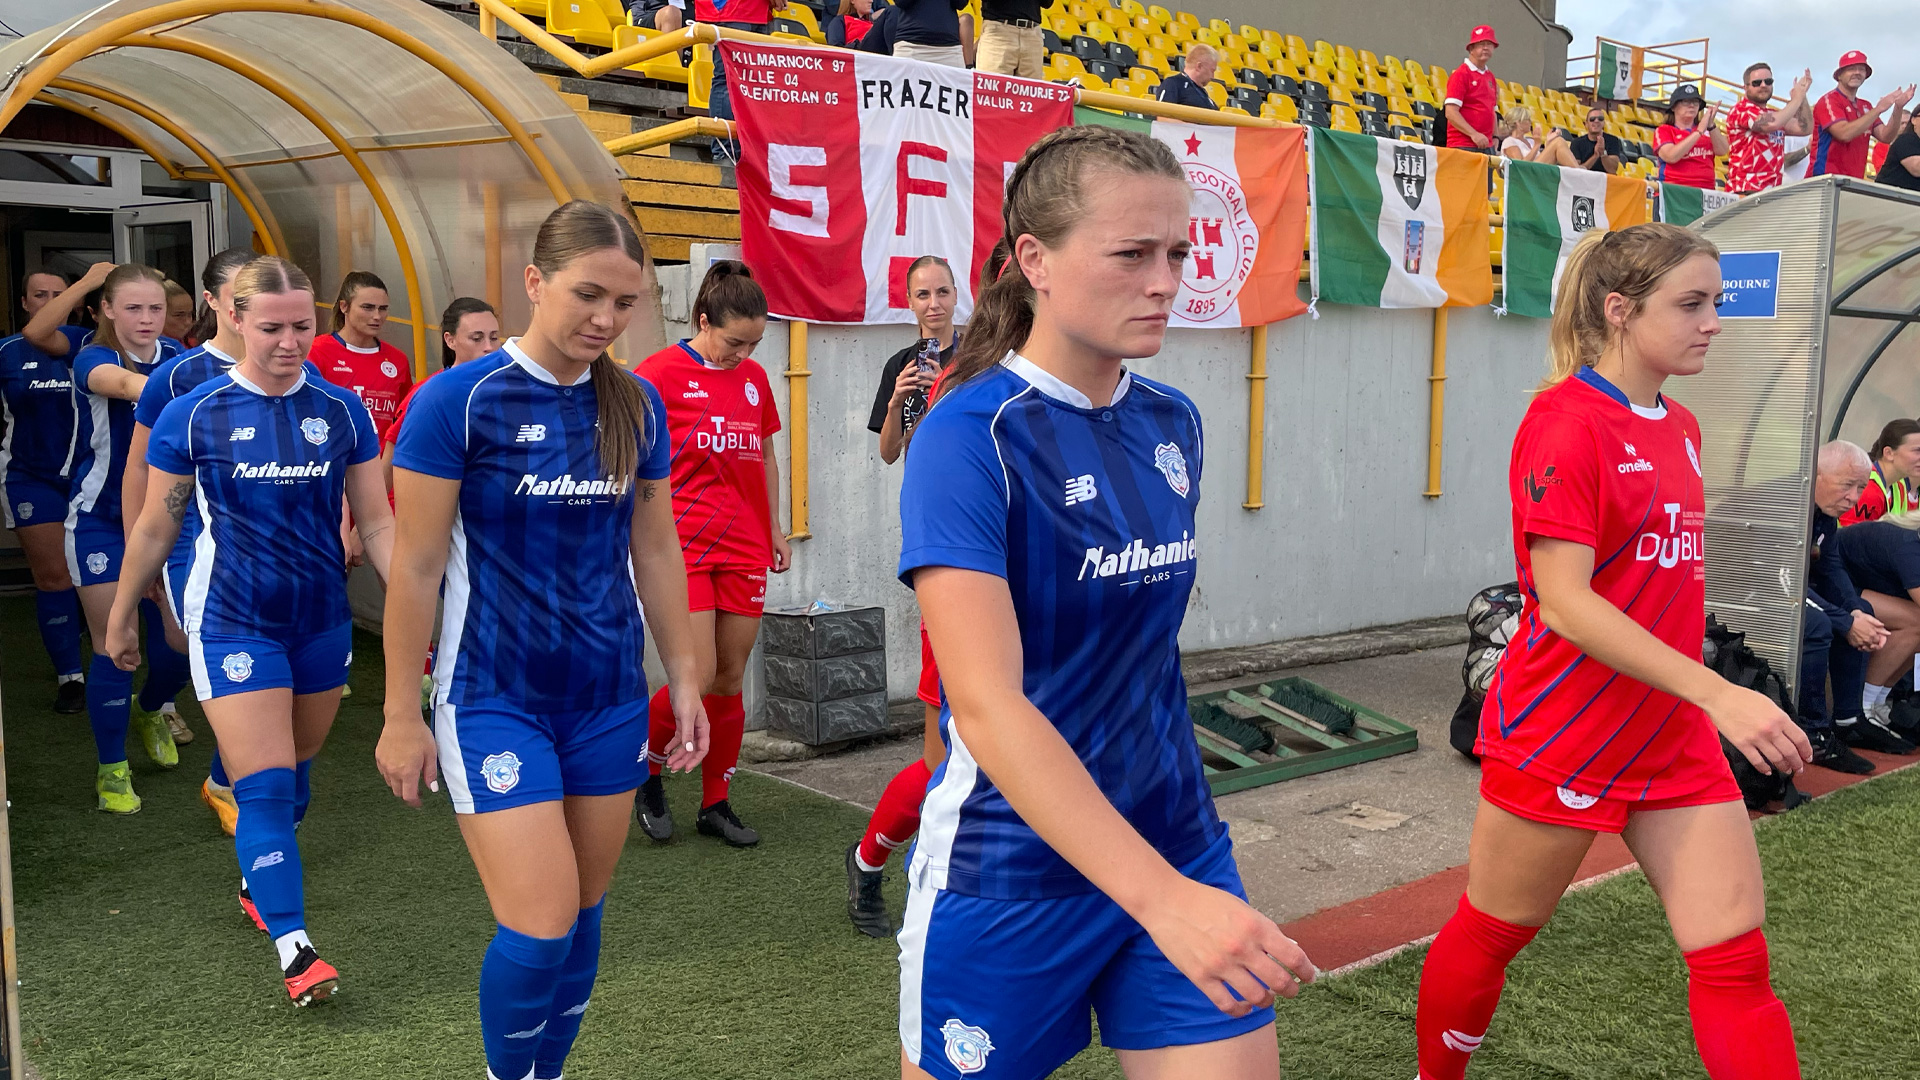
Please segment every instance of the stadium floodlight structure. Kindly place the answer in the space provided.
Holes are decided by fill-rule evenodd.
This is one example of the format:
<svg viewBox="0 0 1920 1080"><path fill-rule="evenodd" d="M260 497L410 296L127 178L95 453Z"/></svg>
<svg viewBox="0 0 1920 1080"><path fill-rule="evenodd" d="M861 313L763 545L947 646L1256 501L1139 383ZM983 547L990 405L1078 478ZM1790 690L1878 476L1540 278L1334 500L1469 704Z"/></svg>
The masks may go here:
<svg viewBox="0 0 1920 1080"><path fill-rule="evenodd" d="M1672 384L1674 396L1693 410L1701 422L1707 511L1705 530L1707 606L1722 622L1747 634L1747 642L1776 669L1796 694L1809 553L1813 479L1818 446L1837 437L1867 447L1890 418L1920 416L1920 195L1855 179L1825 177L1772 189L1704 217L1693 226L1720 246L1729 302L1704 372Z"/></svg>
<svg viewBox="0 0 1920 1080"><path fill-rule="evenodd" d="M372 270L393 285L393 333L414 357L418 376L437 351L438 313L456 296L473 294L495 303L507 328L525 326L528 306L518 280L540 221L559 203L578 196L627 210L619 167L558 94L509 53L446 12L409 0L119 0L0 47L0 133L30 103L47 104L89 117L130 140L174 177L221 183L251 221L257 249L291 258L311 274L323 297L349 269ZM643 356L665 342L656 304L645 304L620 353Z"/></svg>

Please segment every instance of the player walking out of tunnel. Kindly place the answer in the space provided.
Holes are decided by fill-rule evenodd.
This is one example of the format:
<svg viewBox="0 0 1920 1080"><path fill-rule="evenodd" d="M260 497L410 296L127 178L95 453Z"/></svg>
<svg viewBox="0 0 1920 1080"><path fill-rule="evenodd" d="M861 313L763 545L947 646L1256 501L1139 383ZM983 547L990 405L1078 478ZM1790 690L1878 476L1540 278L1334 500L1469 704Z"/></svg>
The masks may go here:
<svg viewBox="0 0 1920 1080"><path fill-rule="evenodd" d="M122 506L138 509L146 504L150 468L144 467L152 431L168 404L201 384L227 373L246 349L233 310L232 279L256 254L248 248L229 248L213 256L202 270L203 302L207 308L197 329L207 329L202 345L154 368L136 403L128 460L135 465L124 472ZM196 503L185 506L179 536L162 569L162 581L169 604L166 636L183 654L186 648L184 633L185 590L202 521ZM134 703L136 718L161 710L177 743L191 741L191 734L169 703L191 678L185 663L163 683L159 671L152 671ZM217 748L200 795L229 837L234 834L237 808L230 780ZM308 760L296 765L296 822L304 817L308 799Z"/></svg>
<svg viewBox="0 0 1920 1080"><path fill-rule="evenodd" d="M1159 351L1187 252L1190 190L1172 151L1147 135L1088 125L1054 131L1031 146L1008 180L1002 241L940 400L916 429L901 496L901 579L916 590L948 699L940 717L948 756L932 780L913 857L901 950L902 1076L1043 1078L1088 1044L1090 1012L1131 1075L1271 1078L1279 1075L1271 1002L1313 975L1305 954L1245 901L1228 834L1215 812L1191 732L1176 637L1194 581L1203 439L1197 411L1185 394L1127 371L1125 361Z"/></svg>
<svg viewBox="0 0 1920 1080"><path fill-rule="evenodd" d="M766 330L766 297L744 263L715 262L703 281L692 308L694 336L649 357L635 371L657 387L666 404L672 452L673 511L686 565L694 644L705 679L701 687L713 745L702 766L702 799L696 829L738 848L758 844L759 834L742 823L729 802L730 782L738 762L746 720L741 686L764 606L768 570L783 574L791 564L792 553L778 520L778 462L770 441L781 425L764 369L749 357ZM671 682L654 695L649 710L649 778L641 790L640 819L644 831L657 842L669 839L674 831L659 772L677 737Z"/></svg>
<svg viewBox="0 0 1920 1080"><path fill-rule="evenodd" d="M136 607L176 544L189 499L203 516L182 600L194 689L218 740L240 811L235 841L242 877L240 905L273 940L290 998L297 1007L328 998L338 985L338 972L318 955L307 934L300 853L294 830L297 768L318 754L337 712L352 650L351 614L340 569L345 555L338 525L343 496L354 511L370 561L385 576L393 526L377 461L378 444L367 409L351 393L311 377L305 363L315 319L311 284L299 268L274 256L250 261L231 281L231 298L245 353L241 362L167 404L152 429L147 457L151 473L112 613L108 645L122 670L138 666Z"/></svg>
<svg viewBox="0 0 1920 1080"><path fill-rule="evenodd" d="M95 786L98 809L127 815L141 809L124 749L131 721L147 757L165 769L178 765L178 752L166 723L157 713L132 713L133 672L117 667L107 650L106 622L114 597L126 541L122 515L122 483L133 422L133 407L151 370L176 355L179 349L160 335L166 314L165 278L156 270L134 263L113 267L98 263L73 288L45 306L25 330L26 336L51 355L68 346L66 336L50 333L93 287L100 289L98 334L73 357L73 392L79 408L74 445L73 488L65 521L68 571L76 585L95 651L87 677L87 707L99 761ZM184 659L167 644L157 610L149 615L149 652L158 670L149 673L163 684L174 684Z"/></svg>
<svg viewBox="0 0 1920 1080"><path fill-rule="evenodd" d="M409 409L393 462L399 534L385 612L386 724L376 754L383 778L412 806L443 772L461 829L499 925L480 969L479 1012L489 1074L494 1080L557 1079L579 1030L597 972L604 898L629 830L634 793L647 775L647 688L642 665L642 609L668 673L679 737L668 766L692 769L707 751L708 733L699 691L702 675L687 615L686 578L666 485L671 467L666 412L653 386L618 367L605 350L624 331L637 303L652 302L645 251L628 218L597 204L574 200L551 213L539 229L525 283L532 310L527 333L487 357L446 370L425 383ZM436 663L433 727L421 721L417 687L444 572L445 604Z"/></svg>
<svg viewBox="0 0 1920 1080"><path fill-rule="evenodd" d="M4 407L5 441L0 444L0 484L7 527L13 530L33 576L38 627L58 680L54 710L65 715L85 711L86 701L81 651L82 618L74 583L66 564L64 519L70 494L77 410L72 389L70 358L89 340L90 332L79 326L55 324L46 331L64 338L65 350L56 357L19 334L0 340L0 407ZM48 271L30 270L23 277L21 306L30 321L70 288L63 277ZM68 311L78 298L68 298Z"/></svg>
<svg viewBox="0 0 1920 1080"><path fill-rule="evenodd" d="M344 277L332 311L331 333L315 337L310 357L324 378L359 395L373 416L377 431L384 434L412 385L412 368L405 354L378 336L388 316L390 300L384 281L370 271L352 271Z"/></svg>
<svg viewBox="0 0 1920 1080"><path fill-rule="evenodd" d="M1550 336L1551 370L1514 438L1509 480L1522 615L1486 698L1477 745L1483 772L1465 896L1426 957L1416 1019L1421 1080L1459 1080L1485 1037L1511 961L1548 920L1598 832L1621 833L1661 900L1688 968L1690 1012L1698 1050L1711 1080L1786 1080L1800 1076L1789 1017L1770 986L1761 869L1746 809L1719 744L1722 734L1763 772L1800 772L1813 757L1805 734L1766 697L1726 682L1700 663L1705 621L1701 434L1693 415L1660 393L1666 378L1700 372L1718 325L1718 252L1706 238L1673 225L1653 224L1585 236L1567 261Z"/></svg>

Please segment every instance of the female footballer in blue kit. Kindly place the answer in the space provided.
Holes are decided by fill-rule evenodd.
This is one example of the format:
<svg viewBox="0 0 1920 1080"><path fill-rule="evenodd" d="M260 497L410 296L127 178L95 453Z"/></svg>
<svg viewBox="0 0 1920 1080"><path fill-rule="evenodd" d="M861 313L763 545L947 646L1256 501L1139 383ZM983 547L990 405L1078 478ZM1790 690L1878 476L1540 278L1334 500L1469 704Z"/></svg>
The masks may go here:
<svg viewBox="0 0 1920 1080"><path fill-rule="evenodd" d="M76 583L95 651L87 678L88 710L99 759L95 787L98 809L125 815L140 809L125 751L133 695L132 672L117 667L106 651L106 625L125 548L120 488L131 434L133 405L153 368L177 354L178 349L160 336L166 313L165 279L156 269L125 263L100 276L99 331L72 359L73 387L80 411L75 442L73 481L66 524L69 572ZM152 762L168 769L178 765L178 752L165 721L156 714L143 714L135 733ZM35 338L38 320L26 330L50 354L65 341ZM98 266L71 292L91 283ZM156 654L166 645L163 639L152 646Z"/></svg>
<svg viewBox="0 0 1920 1080"><path fill-rule="evenodd" d="M310 376L304 365L316 323L311 283L297 267L274 256L250 261L232 280L232 301L246 356L228 373L204 382L163 408L147 450L152 473L112 610L107 646L123 670L138 666L137 605L174 547L189 499L195 501L203 521L184 593L184 620L196 693L219 742L240 810L235 842L243 877L242 905L272 937L289 996L296 1006L325 999L337 988L338 971L319 957L306 931L300 854L294 831L295 767L317 755L334 720L351 657L352 625L343 575L344 553L338 524L343 496L355 515L369 560L384 578L393 537L372 419L355 394Z"/></svg>
<svg viewBox="0 0 1920 1080"><path fill-rule="evenodd" d="M1123 361L1159 351L1188 250L1189 187L1173 153L1146 135L1087 125L1059 130L1032 145L1008 180L1003 238L941 398L914 432L901 499L901 579L916 590L944 684L947 759L931 781L913 861L901 951L902 1077L1043 1078L1090 1043L1090 1012L1130 1078L1216 1077L1252 1080L1279 1075L1272 1003L1315 975L1303 951L1246 903L1227 834L1213 808L1187 716L1177 640L1197 560L1195 513L1204 448L1196 409L1180 392L1128 372Z"/></svg>
<svg viewBox="0 0 1920 1080"><path fill-rule="evenodd" d="M55 357L37 346L22 333L0 340L0 401L4 404L7 433L0 450L0 491L7 527L13 530L34 578L37 623L58 680L54 711L65 714L83 712L86 706L80 644L82 617L73 581L66 565L64 520L71 487L73 441L77 420L68 355L83 346L92 332L63 322L77 298L69 298L59 311L48 315L46 333L64 338L65 351ZM60 300L69 287L63 276L46 270L29 270L23 277L21 305L29 320Z"/></svg>
<svg viewBox="0 0 1920 1080"><path fill-rule="evenodd" d="M669 487L671 445L664 406L655 388L616 365L606 351L651 292L642 244L626 217L599 204L575 200L551 213L539 229L525 283L532 310L527 332L486 357L443 371L415 393L392 461L398 536L385 614L386 725L375 755L382 774L398 797L419 806L419 785L444 774L464 836L499 925L481 966L478 1004L488 1075L496 1080L557 1079L576 1038L597 972L604 897L627 836L636 790L647 777L647 686L642 666L642 607L668 674L678 740L667 766L684 770L698 766L709 745L682 558ZM417 685L443 576L445 605L436 657L433 726L421 721Z"/></svg>

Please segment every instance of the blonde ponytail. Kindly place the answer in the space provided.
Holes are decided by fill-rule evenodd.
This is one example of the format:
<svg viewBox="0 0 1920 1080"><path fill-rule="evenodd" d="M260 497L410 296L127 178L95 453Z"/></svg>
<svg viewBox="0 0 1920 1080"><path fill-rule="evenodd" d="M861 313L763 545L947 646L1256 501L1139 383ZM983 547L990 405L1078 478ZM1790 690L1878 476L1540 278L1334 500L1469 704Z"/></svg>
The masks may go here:
<svg viewBox="0 0 1920 1080"><path fill-rule="evenodd" d="M1574 375L1580 368L1593 365L1618 332L1606 319L1607 296L1617 293L1629 300L1636 316L1667 274L1696 254L1718 258L1718 249L1702 235L1675 225L1650 222L1615 232L1590 231L1576 244L1562 272L1549 335L1548 374L1537 389L1544 390Z"/></svg>

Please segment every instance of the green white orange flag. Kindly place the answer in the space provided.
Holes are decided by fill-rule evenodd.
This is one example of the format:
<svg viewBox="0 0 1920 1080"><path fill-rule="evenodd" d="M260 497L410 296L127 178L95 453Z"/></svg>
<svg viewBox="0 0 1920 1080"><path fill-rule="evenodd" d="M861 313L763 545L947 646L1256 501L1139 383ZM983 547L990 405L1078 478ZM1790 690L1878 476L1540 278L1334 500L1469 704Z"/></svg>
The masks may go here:
<svg viewBox="0 0 1920 1080"><path fill-rule="evenodd" d="M1488 173L1490 158L1483 154L1317 128L1311 133L1313 222L1312 280L1315 300L1388 308L1430 308L1489 304L1493 293L1489 244Z"/></svg>
<svg viewBox="0 0 1920 1080"><path fill-rule="evenodd" d="M1618 230L1648 221L1645 180L1518 160L1506 162L1506 191L1503 251L1504 309L1511 314L1544 318L1551 315L1565 259L1585 232Z"/></svg>
<svg viewBox="0 0 1920 1080"><path fill-rule="evenodd" d="M1307 306L1299 297L1299 271L1304 249L1308 188L1305 161L1305 129L1203 126L1160 119L1151 125L1152 134L1172 149L1184 167L1193 195L1188 225L1192 249L1172 312L1171 325L1196 328L1267 325L1305 312Z"/></svg>
<svg viewBox="0 0 1920 1080"><path fill-rule="evenodd" d="M1660 196L1661 221L1678 225L1689 225L1706 214L1739 201L1739 197L1729 192L1702 189L1680 184L1662 182Z"/></svg>

